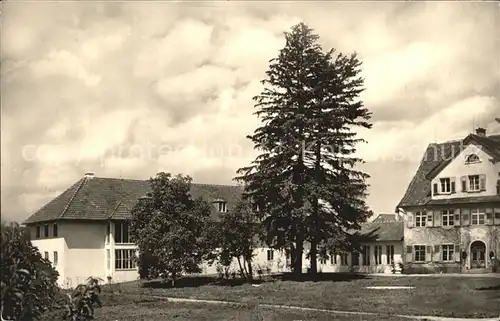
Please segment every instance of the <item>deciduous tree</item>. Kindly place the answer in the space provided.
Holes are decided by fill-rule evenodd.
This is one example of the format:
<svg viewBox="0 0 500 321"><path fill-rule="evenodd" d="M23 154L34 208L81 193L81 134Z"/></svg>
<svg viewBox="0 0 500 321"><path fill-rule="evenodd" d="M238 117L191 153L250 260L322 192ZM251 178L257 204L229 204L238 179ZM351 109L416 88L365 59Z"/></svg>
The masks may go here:
<svg viewBox="0 0 500 321"><path fill-rule="evenodd" d="M33 246L28 237L25 228L21 227L16 223L12 223L8 225L2 223L1 230L1 299L2 307L1 311L2 319L11 320L29 320L38 319L45 312L53 308L58 290L57 284L58 272L54 269L49 261L43 258L37 248Z"/></svg>
<svg viewBox="0 0 500 321"><path fill-rule="evenodd" d="M138 263L141 276L145 278L152 278L161 277L165 279L170 278L175 287L175 280L184 273L201 273L201 262L211 251L209 236L210 217L211 209L209 204L201 198L193 199L190 194L191 184L191 177L179 175L173 177L167 173L160 173L150 180L151 188L151 193L140 199L132 210L131 229L131 235L134 242L138 245L140 253Z"/></svg>

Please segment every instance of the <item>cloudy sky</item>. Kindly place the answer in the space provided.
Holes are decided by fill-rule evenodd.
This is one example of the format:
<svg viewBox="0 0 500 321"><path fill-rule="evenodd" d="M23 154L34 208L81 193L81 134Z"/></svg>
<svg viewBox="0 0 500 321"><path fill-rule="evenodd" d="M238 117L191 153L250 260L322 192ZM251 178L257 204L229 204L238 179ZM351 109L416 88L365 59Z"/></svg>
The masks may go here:
<svg viewBox="0 0 500 321"><path fill-rule="evenodd" d="M361 134L370 142L359 151L367 162L363 167L372 177L369 204L375 212L392 212L403 194L428 143L461 138L472 131L473 123L486 127L489 133L500 133L500 127L492 121L500 115L500 70L499 51L500 7L494 3L316 2L273 3L269 2L206 2L198 3L138 2L14 2L2 3L1 112L1 209L3 218L22 220L91 170L98 176L146 179L160 171L190 174L196 182L230 184L236 169L249 163L255 155L246 137L258 125L251 98L262 90L260 83L268 64L284 44L282 32L302 20L320 34L323 48L335 48L343 53L358 52L363 62L367 88L362 97L366 106L373 111L374 128Z"/></svg>

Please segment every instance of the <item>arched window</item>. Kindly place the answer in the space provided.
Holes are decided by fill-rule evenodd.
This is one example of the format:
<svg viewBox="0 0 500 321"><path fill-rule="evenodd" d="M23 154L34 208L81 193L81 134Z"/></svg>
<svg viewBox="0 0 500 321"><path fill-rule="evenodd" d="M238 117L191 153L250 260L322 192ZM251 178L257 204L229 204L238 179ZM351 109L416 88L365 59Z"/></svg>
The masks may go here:
<svg viewBox="0 0 500 321"><path fill-rule="evenodd" d="M471 154L469 155L468 155L466 159L466 163L473 163L478 162L480 161L479 157L475 154Z"/></svg>

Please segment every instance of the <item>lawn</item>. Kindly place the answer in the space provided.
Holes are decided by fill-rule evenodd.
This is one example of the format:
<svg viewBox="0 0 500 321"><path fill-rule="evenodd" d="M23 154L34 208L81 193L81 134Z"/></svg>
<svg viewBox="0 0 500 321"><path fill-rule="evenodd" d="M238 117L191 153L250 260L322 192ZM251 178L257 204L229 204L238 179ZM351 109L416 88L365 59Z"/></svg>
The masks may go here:
<svg viewBox="0 0 500 321"><path fill-rule="evenodd" d="M296 281L287 281L277 277L256 287L248 284L234 284L222 285L209 278L186 278L178 282L176 288L172 288L158 281L146 283L140 282L133 282L112 286L124 293L212 300L221 300L251 304L275 304L358 312L373 312L388 315L423 315L457 317L498 317L500 313L500 278L448 277L444 276L428 277L403 277L351 276L338 274L327 276L318 282ZM415 289L367 289L368 286L413 286Z"/></svg>
<svg viewBox="0 0 500 321"><path fill-rule="evenodd" d="M371 316L341 315L307 311L298 311L282 309L266 309L247 304L240 304L235 306L191 303L180 303L166 302L166 300L148 298L137 295L112 295L104 293L101 298L104 306L96 309L95 316L96 321L123 321L127 320L142 321L209 321L218 320L223 321L227 320L242 321L295 321L306 320L311 321L316 320L321 321L325 320L346 321L380 321L380 316ZM60 311L46 314L40 321L54 321L61 320ZM398 318L384 318L384 320L393 321L403 321L408 319Z"/></svg>

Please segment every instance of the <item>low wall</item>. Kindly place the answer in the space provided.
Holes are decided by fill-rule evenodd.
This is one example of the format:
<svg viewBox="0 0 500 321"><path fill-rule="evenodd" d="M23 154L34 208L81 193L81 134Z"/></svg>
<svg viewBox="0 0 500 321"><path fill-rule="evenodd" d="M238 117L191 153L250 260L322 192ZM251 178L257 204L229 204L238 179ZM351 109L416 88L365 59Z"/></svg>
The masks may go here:
<svg viewBox="0 0 500 321"><path fill-rule="evenodd" d="M408 263L404 265L403 274L425 274L446 273L462 273L462 268L460 263Z"/></svg>

